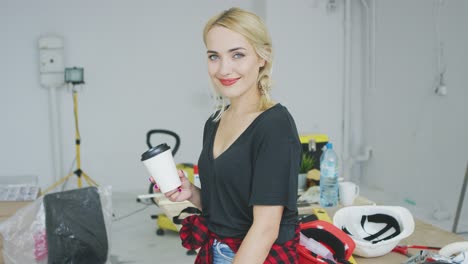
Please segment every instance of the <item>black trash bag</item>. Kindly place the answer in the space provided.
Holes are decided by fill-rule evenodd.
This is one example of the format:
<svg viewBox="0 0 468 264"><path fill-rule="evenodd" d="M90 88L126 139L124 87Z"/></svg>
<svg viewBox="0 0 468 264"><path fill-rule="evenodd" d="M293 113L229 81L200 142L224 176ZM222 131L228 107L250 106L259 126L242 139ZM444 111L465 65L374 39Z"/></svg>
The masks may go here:
<svg viewBox="0 0 468 264"><path fill-rule="evenodd" d="M46 232L48 248L48 264L98 264L106 262L108 254L108 241L106 229L99 193L97 187L87 187L79 189L48 194L44 196L44 201Z"/></svg>

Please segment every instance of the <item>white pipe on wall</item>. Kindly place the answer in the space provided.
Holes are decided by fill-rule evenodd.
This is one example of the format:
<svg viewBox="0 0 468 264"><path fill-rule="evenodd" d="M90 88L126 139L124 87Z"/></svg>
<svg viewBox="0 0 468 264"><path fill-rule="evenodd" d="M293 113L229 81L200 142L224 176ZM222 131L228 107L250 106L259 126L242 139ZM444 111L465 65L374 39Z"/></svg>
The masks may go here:
<svg viewBox="0 0 468 264"><path fill-rule="evenodd" d="M372 89L376 89L376 65L375 61L376 47L376 10L377 0L374 0L372 6L372 20L370 32L372 32L371 36L368 37L370 38L372 37L371 49L371 53L370 76L370 81L372 84Z"/></svg>
<svg viewBox="0 0 468 264"><path fill-rule="evenodd" d="M350 155L350 129L351 97L351 54L352 50L351 33L352 35L351 20L351 0L345 0L344 31L344 74L343 97L343 152L342 156L343 164L343 178L350 181L352 168L357 162L361 162L369 160L372 154L372 146L366 146L364 154L354 155ZM365 7L366 13L366 21L367 25L366 40L367 50L371 50L374 52L373 48L371 49L370 37L371 30L370 23L369 6L365 0L361 0L361 4ZM371 67L373 67L373 54L368 51L365 56L366 60L366 84L368 90L371 85ZM355 181L359 182L359 176ZM375 20L375 15L373 18L373 24Z"/></svg>
<svg viewBox="0 0 468 264"><path fill-rule="evenodd" d="M343 98L343 125L342 123L343 129L342 135L343 137L342 161L343 165L343 177L346 181L350 179L350 155L349 148L350 126L350 90L351 80L350 76L351 66L351 0L345 0L344 17L344 53L343 57L344 71Z"/></svg>
<svg viewBox="0 0 468 264"><path fill-rule="evenodd" d="M374 39L371 43L371 38L375 38L375 0L373 1L372 8L372 22L371 19L371 10L366 0L361 0L361 5L365 8L366 20L366 49L366 75L366 90L370 92L371 88L376 86L373 82L375 69L374 64L375 56L375 52ZM352 157L350 171L356 162L361 162L369 160L371 158L373 150L371 146L366 146L363 154L358 155ZM361 93L362 102L364 102L364 93Z"/></svg>
<svg viewBox="0 0 468 264"><path fill-rule="evenodd" d="M365 73L366 79L366 89L370 89L370 82L371 78L370 77L372 61L371 57L371 51L370 53L371 47L370 34L371 30L370 15L370 10L369 6L366 1L367 0L361 0L361 5L365 8L366 26L366 30L365 34L366 38L366 50L365 54L366 62L366 75Z"/></svg>
<svg viewBox="0 0 468 264"><path fill-rule="evenodd" d="M54 181L57 181L62 175L62 159L60 143L61 143L61 136L59 123L57 102L57 98L56 93L57 87L48 87L49 95L49 113L50 121L52 153L54 174Z"/></svg>

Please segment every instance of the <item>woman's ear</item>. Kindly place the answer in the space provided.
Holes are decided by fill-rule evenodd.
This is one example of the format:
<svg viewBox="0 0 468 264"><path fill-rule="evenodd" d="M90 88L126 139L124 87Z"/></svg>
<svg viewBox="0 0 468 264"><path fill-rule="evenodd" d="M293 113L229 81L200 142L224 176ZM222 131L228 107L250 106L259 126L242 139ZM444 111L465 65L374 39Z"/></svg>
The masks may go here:
<svg viewBox="0 0 468 264"><path fill-rule="evenodd" d="M269 47L264 47L262 51L263 55L267 57L266 58L270 58L271 56L271 48ZM262 57L257 54L258 55L259 63L259 67L261 68L265 66L266 62L266 60L265 57Z"/></svg>
<svg viewBox="0 0 468 264"><path fill-rule="evenodd" d="M260 68L264 67L266 63L265 59L259 58L259 68Z"/></svg>

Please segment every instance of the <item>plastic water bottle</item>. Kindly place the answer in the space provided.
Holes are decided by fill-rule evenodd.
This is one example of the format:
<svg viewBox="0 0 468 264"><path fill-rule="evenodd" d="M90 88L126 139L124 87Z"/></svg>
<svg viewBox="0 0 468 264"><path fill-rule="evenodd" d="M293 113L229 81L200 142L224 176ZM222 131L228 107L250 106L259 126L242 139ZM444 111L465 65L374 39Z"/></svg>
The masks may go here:
<svg viewBox="0 0 468 264"><path fill-rule="evenodd" d="M199 176L198 165L194 165L193 167L194 173L194 182L193 182L196 187L201 188L201 184Z"/></svg>
<svg viewBox="0 0 468 264"><path fill-rule="evenodd" d="M327 149L322 153L320 167L320 173L321 171L320 180L320 203L321 207L333 207L338 205L338 158L336 153L333 149L332 143L327 143Z"/></svg>

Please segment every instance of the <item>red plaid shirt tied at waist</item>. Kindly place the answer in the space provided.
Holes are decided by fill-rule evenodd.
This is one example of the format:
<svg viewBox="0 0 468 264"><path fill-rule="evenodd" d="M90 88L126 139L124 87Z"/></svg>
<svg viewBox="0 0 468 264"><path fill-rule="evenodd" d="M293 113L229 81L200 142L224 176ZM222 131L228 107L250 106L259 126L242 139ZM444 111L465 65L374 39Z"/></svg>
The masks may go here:
<svg viewBox="0 0 468 264"><path fill-rule="evenodd" d="M223 238L218 236L209 230L206 224L206 218L196 215L192 215L185 218L182 223L182 227L180 231L180 236L183 246L188 249L200 249L195 261L195 264L207 264L212 263L212 245L215 239L226 244L236 253L242 243L242 239L238 238ZM296 234L294 238L282 244L274 243L264 263L271 264L298 264L297 246L299 242L299 228L296 228Z"/></svg>

